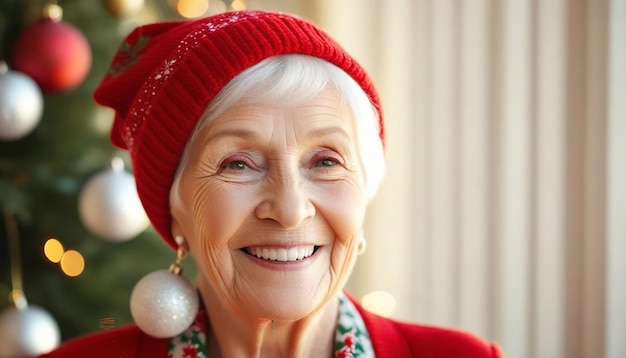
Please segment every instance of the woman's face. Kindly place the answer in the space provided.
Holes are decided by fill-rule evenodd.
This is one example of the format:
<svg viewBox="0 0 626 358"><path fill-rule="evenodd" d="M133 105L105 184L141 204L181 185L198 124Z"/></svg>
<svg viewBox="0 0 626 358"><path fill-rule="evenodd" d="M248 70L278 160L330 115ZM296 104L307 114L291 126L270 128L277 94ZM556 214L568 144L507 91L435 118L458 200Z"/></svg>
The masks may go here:
<svg viewBox="0 0 626 358"><path fill-rule="evenodd" d="M199 267L199 279L210 285L212 297L234 312L264 318L294 320L313 312L334 297L343 286L354 265L365 210L364 177L359 158L353 120L348 109L334 90L326 89L312 99L298 105L284 106L274 103L260 105L243 103L233 106L212 122L190 144L190 161L181 173L180 188L181 205L172 202L173 234L184 236Z"/></svg>

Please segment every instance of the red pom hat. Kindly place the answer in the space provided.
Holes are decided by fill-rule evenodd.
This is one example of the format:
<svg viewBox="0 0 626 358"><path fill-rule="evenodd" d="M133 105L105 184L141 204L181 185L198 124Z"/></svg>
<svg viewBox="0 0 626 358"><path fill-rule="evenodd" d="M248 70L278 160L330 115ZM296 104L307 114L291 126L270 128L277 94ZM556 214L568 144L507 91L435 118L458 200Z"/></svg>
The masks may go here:
<svg viewBox="0 0 626 358"><path fill-rule="evenodd" d="M361 86L378 112L380 120L380 138L384 136L382 117L377 93L364 69L331 38L314 24L288 14L262 11L243 11L225 13L189 21L166 22L137 27L124 41L113 59L108 72L94 94L97 103L113 108L116 114L111 134L113 144L130 152L138 193L147 214L156 230L172 247L176 247L170 231L171 219L169 201L169 193L185 144L197 121L209 103L228 82L244 70L269 57L284 54L303 54L323 59L341 68Z"/></svg>

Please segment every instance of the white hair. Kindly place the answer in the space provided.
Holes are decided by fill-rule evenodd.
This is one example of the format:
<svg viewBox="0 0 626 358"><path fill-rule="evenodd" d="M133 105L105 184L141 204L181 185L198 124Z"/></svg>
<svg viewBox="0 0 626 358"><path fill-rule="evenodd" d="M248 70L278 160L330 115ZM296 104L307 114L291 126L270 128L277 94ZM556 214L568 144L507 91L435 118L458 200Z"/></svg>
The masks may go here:
<svg viewBox="0 0 626 358"><path fill-rule="evenodd" d="M254 104L258 103L277 102L284 104L297 103L313 98L329 85L334 87L347 105L353 116L355 123L357 143L361 166L365 175L365 197L368 202L376 193L384 175L385 165L383 144L379 134L379 116L364 91L351 77L338 67L324 60L306 55L288 54L268 58L245 70L228 83L210 103L198 122L187 142L186 148L182 156L171 190L171 201L180 204L179 182L181 174L189 161L188 147L191 142L205 127L231 107L239 103Z"/></svg>

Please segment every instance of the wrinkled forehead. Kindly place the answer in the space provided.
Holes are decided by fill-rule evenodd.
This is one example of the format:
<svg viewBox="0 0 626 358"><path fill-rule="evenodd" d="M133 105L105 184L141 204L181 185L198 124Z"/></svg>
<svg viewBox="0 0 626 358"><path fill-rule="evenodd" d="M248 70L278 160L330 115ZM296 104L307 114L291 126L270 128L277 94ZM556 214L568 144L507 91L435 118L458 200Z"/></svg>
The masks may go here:
<svg viewBox="0 0 626 358"><path fill-rule="evenodd" d="M305 132L320 136L333 130L344 132L344 138L353 143L357 143L357 133L353 116L340 92L331 86L327 86L314 94L307 92L281 96L276 93L268 95L268 92L263 92L257 95L243 96L239 100L223 110L200 128L189 144L195 147L199 144L206 143L218 132L223 131L228 133L255 132L265 131L267 135L272 133L266 131L277 131L276 135L281 135L281 128L289 127L296 136L302 136ZM274 140L281 139L273 136Z"/></svg>

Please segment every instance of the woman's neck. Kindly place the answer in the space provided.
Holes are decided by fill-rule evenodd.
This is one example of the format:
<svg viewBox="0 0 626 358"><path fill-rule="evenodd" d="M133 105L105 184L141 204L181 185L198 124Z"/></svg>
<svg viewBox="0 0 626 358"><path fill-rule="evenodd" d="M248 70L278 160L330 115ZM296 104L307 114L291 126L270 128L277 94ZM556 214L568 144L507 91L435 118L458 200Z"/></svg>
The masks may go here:
<svg viewBox="0 0 626 358"><path fill-rule="evenodd" d="M274 321L267 319L252 318L237 314L222 305L209 284L200 282L199 288L205 304L210 324L207 340L208 357L233 358L297 357L331 357L333 352L335 333L338 310L338 300L334 299L329 300L323 307L310 315L297 321Z"/></svg>

